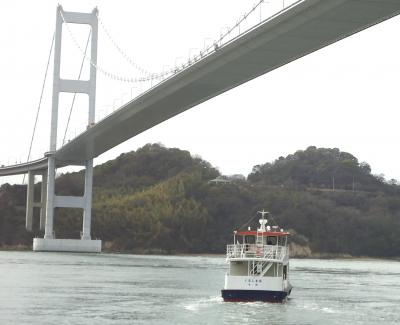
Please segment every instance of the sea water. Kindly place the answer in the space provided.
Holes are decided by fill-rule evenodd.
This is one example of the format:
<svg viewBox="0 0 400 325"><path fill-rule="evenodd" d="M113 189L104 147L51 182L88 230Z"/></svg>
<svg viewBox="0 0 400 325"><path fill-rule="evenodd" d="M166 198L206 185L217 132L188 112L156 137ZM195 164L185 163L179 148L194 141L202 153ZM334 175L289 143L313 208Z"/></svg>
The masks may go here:
<svg viewBox="0 0 400 325"><path fill-rule="evenodd" d="M264 303L260 302L242 303L223 302L219 293L223 286L226 267L224 256L148 256L109 254L83 254L16 252L0 252L0 324L58 324L269 324L400 324L400 262L383 260L338 260L290 259L290 279L294 288L289 300L284 303Z"/></svg>

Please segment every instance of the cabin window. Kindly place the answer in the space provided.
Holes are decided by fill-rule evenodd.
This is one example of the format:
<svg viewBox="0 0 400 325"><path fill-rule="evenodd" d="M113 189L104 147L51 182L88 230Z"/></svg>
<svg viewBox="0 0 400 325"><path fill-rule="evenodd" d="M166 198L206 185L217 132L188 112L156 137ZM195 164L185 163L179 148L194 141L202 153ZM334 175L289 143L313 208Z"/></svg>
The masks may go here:
<svg viewBox="0 0 400 325"><path fill-rule="evenodd" d="M284 236L280 236L278 239L278 245L281 246L285 246L285 238Z"/></svg>
<svg viewBox="0 0 400 325"><path fill-rule="evenodd" d="M287 278L287 265L284 265L283 268L283 280L286 280Z"/></svg>
<svg viewBox="0 0 400 325"><path fill-rule="evenodd" d="M275 236L268 236L267 239L267 245L276 245L277 243L277 237Z"/></svg>
<svg viewBox="0 0 400 325"><path fill-rule="evenodd" d="M287 265L284 265L283 268L283 279L286 280L287 278Z"/></svg>
<svg viewBox="0 0 400 325"><path fill-rule="evenodd" d="M245 236L245 243L248 244L255 244L255 237L253 236Z"/></svg>

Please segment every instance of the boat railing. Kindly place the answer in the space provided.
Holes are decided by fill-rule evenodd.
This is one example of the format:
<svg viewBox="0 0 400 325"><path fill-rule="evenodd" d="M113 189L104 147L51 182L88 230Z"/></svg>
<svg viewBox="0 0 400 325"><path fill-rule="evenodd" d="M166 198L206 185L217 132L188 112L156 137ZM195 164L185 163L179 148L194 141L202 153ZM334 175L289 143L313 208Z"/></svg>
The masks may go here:
<svg viewBox="0 0 400 325"><path fill-rule="evenodd" d="M227 245L227 258L232 259L236 258L240 259L247 258L256 258L273 260L277 260L281 261L289 254L288 247L283 246L271 245L244 244L234 244L230 245Z"/></svg>

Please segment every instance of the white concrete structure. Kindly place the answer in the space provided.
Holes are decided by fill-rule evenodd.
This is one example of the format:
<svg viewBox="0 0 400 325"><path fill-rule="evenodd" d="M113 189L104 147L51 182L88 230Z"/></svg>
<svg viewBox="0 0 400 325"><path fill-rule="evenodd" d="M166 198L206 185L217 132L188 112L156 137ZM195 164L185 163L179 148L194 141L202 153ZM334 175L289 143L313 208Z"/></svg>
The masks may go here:
<svg viewBox="0 0 400 325"><path fill-rule="evenodd" d="M54 239L34 238L33 243L33 251L47 251L68 252L91 253L101 253L101 240L69 239Z"/></svg>
<svg viewBox="0 0 400 325"><path fill-rule="evenodd" d="M57 139L59 95L62 92L77 93L86 93L89 97L88 122L88 127L94 124L95 116L96 74L96 70L94 66L97 61L97 47L98 27L97 8L90 14L84 13L64 12L61 6L57 6L57 11L55 41L53 87L50 144L50 150L46 155L48 161L47 168L47 177L43 177L47 182L47 189L45 193L43 184L42 189L42 201L46 193L47 197L45 203L41 204L42 211L46 208L45 229L45 234L43 239L34 239L33 246L33 251L63 251L86 252L101 252L101 240L91 240L91 217L92 195L93 163L93 159L89 159L82 161L69 160L68 165L81 165L85 166L85 185L83 197L59 196L55 194L55 173L57 166L55 154L57 147ZM62 26L63 22L67 23L86 24L91 26L91 59L92 63L90 73L90 78L88 81L76 80L68 80L60 78L62 31ZM54 208L79 208L83 210L83 230L81 234L81 240L65 239L55 239L54 228ZM33 172L31 171L29 175L27 206L27 229L32 231L33 189Z"/></svg>
<svg viewBox="0 0 400 325"><path fill-rule="evenodd" d="M26 228L29 232L33 230L33 211L35 207L40 209L40 230L45 230L46 212L47 188L47 173L45 169L41 172L28 171L27 201L26 216ZM35 176L39 174L42 176L41 191L41 197L40 202L34 202L34 184Z"/></svg>

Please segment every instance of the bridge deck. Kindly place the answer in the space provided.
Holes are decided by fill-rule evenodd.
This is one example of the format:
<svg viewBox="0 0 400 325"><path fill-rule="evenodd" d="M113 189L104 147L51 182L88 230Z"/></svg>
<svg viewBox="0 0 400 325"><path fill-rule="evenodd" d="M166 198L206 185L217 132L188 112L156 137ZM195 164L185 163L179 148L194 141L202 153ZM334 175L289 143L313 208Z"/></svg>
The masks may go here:
<svg viewBox="0 0 400 325"><path fill-rule="evenodd" d="M9 176L27 173L29 171L37 171L35 172L43 171L47 169L47 158L42 158L31 162L18 164L11 166L0 167L0 176Z"/></svg>
<svg viewBox="0 0 400 325"><path fill-rule="evenodd" d="M98 156L115 146L136 135L194 106L237 86L335 42L392 17L400 14L400 0L304 0L298 2L270 19L257 26L250 31L227 44L195 64L170 78L136 99L126 104L113 114L98 123L57 151L56 158L59 164L68 161L84 161Z"/></svg>

